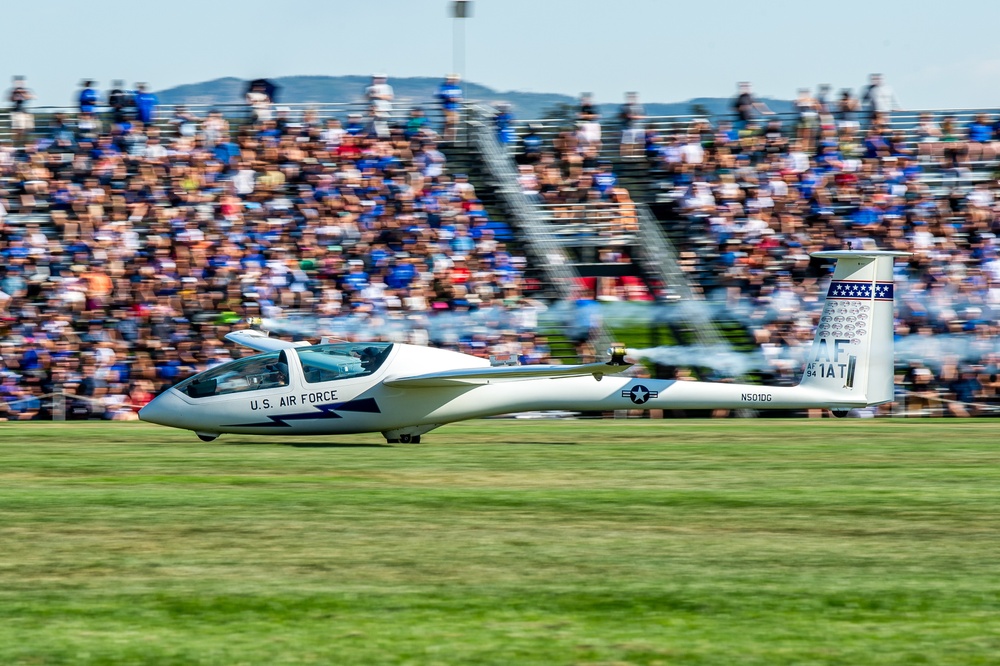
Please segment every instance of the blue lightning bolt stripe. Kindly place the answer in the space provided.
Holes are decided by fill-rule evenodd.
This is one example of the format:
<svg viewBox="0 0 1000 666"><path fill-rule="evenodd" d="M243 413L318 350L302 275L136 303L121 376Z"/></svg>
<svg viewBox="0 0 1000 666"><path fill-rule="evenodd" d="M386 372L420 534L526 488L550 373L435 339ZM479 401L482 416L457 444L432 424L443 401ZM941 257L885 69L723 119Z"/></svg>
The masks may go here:
<svg viewBox="0 0 1000 666"><path fill-rule="evenodd" d="M290 421L319 419L324 418L344 418L335 411L342 411L368 413L382 413L374 397L340 403L330 403L313 405L318 411L276 415L267 415L268 421L250 423L230 424L222 427L291 427Z"/></svg>

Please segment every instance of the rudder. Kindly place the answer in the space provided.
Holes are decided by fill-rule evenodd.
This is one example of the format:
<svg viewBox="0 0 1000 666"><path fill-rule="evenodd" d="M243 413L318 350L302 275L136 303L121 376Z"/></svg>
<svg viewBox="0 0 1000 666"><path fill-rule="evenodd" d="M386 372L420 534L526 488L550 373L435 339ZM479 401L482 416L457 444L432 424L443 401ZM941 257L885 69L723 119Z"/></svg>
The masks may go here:
<svg viewBox="0 0 1000 666"><path fill-rule="evenodd" d="M894 257L904 256L908 253L887 251L845 251L814 252L813 257L837 259L837 263L800 386L819 389L831 395L831 402L879 404L893 401L893 301L894 297L893 270Z"/></svg>

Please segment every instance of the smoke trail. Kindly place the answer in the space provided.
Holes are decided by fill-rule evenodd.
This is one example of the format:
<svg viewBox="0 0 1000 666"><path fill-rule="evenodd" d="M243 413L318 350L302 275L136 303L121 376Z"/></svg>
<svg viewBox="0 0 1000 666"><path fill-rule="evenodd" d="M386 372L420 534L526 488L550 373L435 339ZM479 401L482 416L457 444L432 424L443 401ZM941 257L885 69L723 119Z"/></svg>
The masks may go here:
<svg viewBox="0 0 1000 666"><path fill-rule="evenodd" d="M739 352L725 345L701 346L665 346L643 349L628 349L629 357L668 366L709 368L721 377L734 378L754 372L779 373L792 373L798 378L810 353L811 343L799 346L775 345L748 352ZM1000 360L1000 339L980 336L946 335L910 335L895 341L895 361L898 366L916 363L939 370L942 364L983 364Z"/></svg>
<svg viewBox="0 0 1000 666"><path fill-rule="evenodd" d="M668 366L709 368L719 378L735 378L755 372L794 374L800 373L808 353L809 345L795 347L787 346L773 346L748 352L740 352L726 345L694 345L690 346L662 346L653 348L628 350L628 357Z"/></svg>
<svg viewBox="0 0 1000 666"><path fill-rule="evenodd" d="M895 343L895 355L897 363L919 362L936 368L945 363L982 363L991 356L1000 360L1000 339L978 335L966 335L944 334L942 335L911 335L898 338Z"/></svg>
<svg viewBox="0 0 1000 666"><path fill-rule="evenodd" d="M592 320L601 319L612 328L651 326L674 323L708 325L712 321L734 321L751 330L774 323L812 326L823 305L823 283L809 296L782 289L760 299L685 301L663 304L624 302L583 303L567 302L518 309L486 308L468 312L374 312L361 315L352 313L331 317L296 315L265 319L265 328L275 333L313 339L323 336L349 340L382 339L397 342L453 346L467 338L493 339L503 331L561 330L571 336L586 331ZM808 355L810 343L798 346L766 345L751 352L739 352L725 345L707 346L672 346L629 350L632 356L665 365L706 367L724 377L736 377L755 371L800 373ZM916 334L898 337L895 346L896 364L920 363L937 369L943 362L973 363L996 362L1000 357L1000 339L972 333L940 335ZM996 322L997 312L993 307L967 295L939 290L932 293L899 280L897 290L897 311L908 320Z"/></svg>
<svg viewBox="0 0 1000 666"><path fill-rule="evenodd" d="M721 376L736 377L766 367L766 361L760 352L740 353L724 345L697 345L693 346L664 346L642 349L628 349L628 356L634 359L641 359L660 365L684 367L702 367L709 368Z"/></svg>
<svg viewBox="0 0 1000 666"><path fill-rule="evenodd" d="M455 344L464 338L480 336L490 337L509 332L533 331L539 328L539 319L542 309L529 306L517 310L489 307L467 312L416 313L412 312L374 312L363 315L350 314L333 317L320 317L313 315L299 315L276 318L265 318L263 328L274 333L305 338L329 337L348 340L367 340L378 338L396 342Z"/></svg>

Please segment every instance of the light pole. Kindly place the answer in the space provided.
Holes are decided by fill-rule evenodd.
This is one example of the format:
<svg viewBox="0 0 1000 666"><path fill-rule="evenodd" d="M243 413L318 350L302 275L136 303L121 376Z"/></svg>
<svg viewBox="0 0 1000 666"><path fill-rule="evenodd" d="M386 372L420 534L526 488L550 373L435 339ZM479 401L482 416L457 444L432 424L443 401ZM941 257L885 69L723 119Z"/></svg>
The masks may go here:
<svg viewBox="0 0 1000 666"><path fill-rule="evenodd" d="M463 81L466 80L464 69L464 50L465 46L464 31L464 19L471 18L472 14L472 0L453 0L451 8L454 21L453 48L453 64L454 72L460 75Z"/></svg>

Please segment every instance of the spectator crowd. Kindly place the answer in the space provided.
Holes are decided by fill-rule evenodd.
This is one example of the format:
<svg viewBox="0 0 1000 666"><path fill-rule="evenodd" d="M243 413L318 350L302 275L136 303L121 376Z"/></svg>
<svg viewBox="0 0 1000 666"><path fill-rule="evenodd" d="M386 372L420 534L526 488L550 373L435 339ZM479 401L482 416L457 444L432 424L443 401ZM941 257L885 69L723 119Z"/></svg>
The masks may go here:
<svg viewBox="0 0 1000 666"><path fill-rule="evenodd" d="M457 76L448 77L438 90L444 125L433 124L418 106L399 119L387 76L379 74L364 92L365 110L340 119L275 107L264 85L253 85L246 94L251 121L233 124L218 110L202 115L175 106L169 118L157 118L157 99L141 84L133 92L116 83L104 105L92 82L83 82L77 114L57 114L43 131L29 114L30 89L18 78L10 91L12 141L0 145L0 418L23 419L45 416L44 394L67 392L71 415L132 419L139 406L180 378L240 354L219 340L248 315L272 318L279 333L439 344L479 355L513 352L524 362L546 361L550 352L535 328L544 305L533 297L512 229L490 218L468 178L450 169L441 145L456 138L462 98ZM639 224L632 192L621 183L621 171L640 169L648 187L662 194L655 208L693 283L730 316L742 319L763 360L759 368L779 381L794 381L817 321L828 266L808 256L821 249L878 247L913 253L897 265L897 338L899 390L911 408L969 416L999 406L1000 202L995 171L1000 145L1000 122L983 113L968 119L927 113L905 131L891 121L900 104L880 75L874 75L862 93L800 90L789 114L776 114L742 82L728 114L655 124L633 92L614 117L605 120L589 95L582 96L569 129L546 135L535 125L517 126L509 108L500 105L494 118L499 141L516 147L520 188L552 211L557 223L576 223L596 209L606 234L601 261L626 261ZM630 288L627 298L646 299L656 287ZM614 284L596 295L614 297Z"/></svg>
<svg viewBox="0 0 1000 666"><path fill-rule="evenodd" d="M365 92L370 107L360 114L322 120L312 111L296 116L272 103L265 88L253 85L246 96L253 120L237 125L216 110L199 115L181 106L160 119L155 96L142 83L130 92L118 81L105 99L91 80L82 83L76 114L57 114L45 124L33 123L27 103L32 97L23 79L17 78L9 95L18 119L11 138L0 147L0 420L48 417L50 393L66 394L68 416L129 419L158 392L185 376L247 352L221 343L224 334L250 317L270 318L278 332L436 344L475 354L511 353L530 363L547 359L546 341L535 335L537 313L545 307L526 290L524 257L508 245L512 230L489 217L467 177L449 170L440 135L416 108L403 123L389 117L392 89L381 74ZM461 96L454 76L441 85L447 132L454 134L454 110Z"/></svg>
<svg viewBox="0 0 1000 666"><path fill-rule="evenodd" d="M788 113L777 114L754 95L750 83L740 83L729 113L674 119L648 119L635 93L629 93L616 115L603 120L588 94L582 96L569 125L545 131L531 122L507 143L516 144L522 190L556 209L588 201L587 210L631 210L619 207L617 172L626 172L646 190L663 229L679 253L681 266L723 319L737 318L745 324L760 354L757 368L778 381L795 382L818 319L829 263L810 259L810 252L827 249L876 247L911 252L910 260L897 262L897 345L899 391L912 411L963 415L1000 410L1000 325L1000 202L997 177L1000 148L1000 121L991 113L919 113L907 124L892 122L901 105L882 76L874 73L860 95L844 89L835 100L828 85L799 90ZM497 115L500 134L512 121Z"/></svg>

